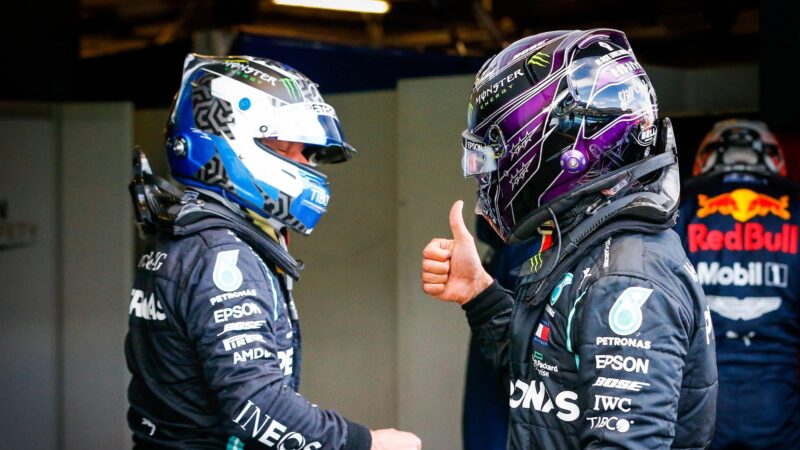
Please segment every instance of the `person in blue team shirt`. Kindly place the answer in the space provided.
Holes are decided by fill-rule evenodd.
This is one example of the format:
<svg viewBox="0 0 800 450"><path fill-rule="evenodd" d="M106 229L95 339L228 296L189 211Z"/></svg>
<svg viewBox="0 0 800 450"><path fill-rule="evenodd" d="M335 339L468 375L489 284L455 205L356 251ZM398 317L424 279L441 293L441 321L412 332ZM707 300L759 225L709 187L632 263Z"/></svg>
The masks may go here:
<svg viewBox="0 0 800 450"><path fill-rule="evenodd" d="M684 183L679 220L676 227L706 295L715 331L719 381L719 394L715 435L711 448L716 450L745 449L787 449L800 447L800 388L798 384L798 353L800 346L800 258L798 252L798 227L800 223L800 186L788 180L783 152L777 139L762 122L732 119L716 123L700 145L693 168L693 178Z"/></svg>

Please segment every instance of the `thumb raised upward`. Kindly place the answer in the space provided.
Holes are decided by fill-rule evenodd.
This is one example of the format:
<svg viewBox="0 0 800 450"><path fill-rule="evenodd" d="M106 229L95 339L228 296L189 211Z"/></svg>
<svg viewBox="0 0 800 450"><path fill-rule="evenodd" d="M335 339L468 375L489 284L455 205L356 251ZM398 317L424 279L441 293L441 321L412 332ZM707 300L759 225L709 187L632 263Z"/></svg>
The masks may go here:
<svg viewBox="0 0 800 450"><path fill-rule="evenodd" d="M473 238L466 226L463 219L462 213L463 205L463 201L457 200L452 207L449 216L450 227L455 241L464 241L468 240L472 242Z"/></svg>

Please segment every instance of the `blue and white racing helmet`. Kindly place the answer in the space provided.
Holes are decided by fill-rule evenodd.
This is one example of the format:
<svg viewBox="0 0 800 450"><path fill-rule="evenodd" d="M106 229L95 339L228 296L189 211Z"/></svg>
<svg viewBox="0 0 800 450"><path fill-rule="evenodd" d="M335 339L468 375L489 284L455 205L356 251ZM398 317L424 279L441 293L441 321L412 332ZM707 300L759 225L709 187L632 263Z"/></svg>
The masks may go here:
<svg viewBox="0 0 800 450"><path fill-rule="evenodd" d="M174 100L167 123L166 144L172 176L181 183L210 190L264 217L274 219L303 234L309 234L326 210L329 197L327 177L311 167L319 163L337 163L349 160L355 151L345 140L334 108L323 101L315 83L293 68L275 61L247 56L214 57L189 54L185 60L182 84ZM310 164L306 165L287 159L270 148L269 139L304 143L303 152Z"/></svg>

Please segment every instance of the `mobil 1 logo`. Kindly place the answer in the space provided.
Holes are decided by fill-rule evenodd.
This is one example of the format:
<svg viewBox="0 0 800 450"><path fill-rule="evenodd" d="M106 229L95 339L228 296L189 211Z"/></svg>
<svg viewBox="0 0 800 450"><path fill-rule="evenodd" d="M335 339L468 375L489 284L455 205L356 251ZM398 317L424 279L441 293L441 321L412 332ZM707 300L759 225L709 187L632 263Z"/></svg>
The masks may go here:
<svg viewBox="0 0 800 450"><path fill-rule="evenodd" d="M784 264L771 262L748 262L744 264L737 262L730 266L721 265L718 261L710 262L701 261L697 265L697 273L700 284L704 286L751 286L788 287L788 266Z"/></svg>

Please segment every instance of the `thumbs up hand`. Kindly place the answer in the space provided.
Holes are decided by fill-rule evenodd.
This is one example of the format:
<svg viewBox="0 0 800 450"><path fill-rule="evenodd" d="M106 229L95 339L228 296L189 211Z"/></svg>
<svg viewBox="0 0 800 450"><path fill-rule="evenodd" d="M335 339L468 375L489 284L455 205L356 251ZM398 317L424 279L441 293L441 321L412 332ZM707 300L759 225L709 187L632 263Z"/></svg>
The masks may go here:
<svg viewBox="0 0 800 450"><path fill-rule="evenodd" d="M459 200L452 207L450 213L450 223L453 239L436 238L430 241L423 250L422 271L422 288L425 293L442 301L453 301L463 305L492 284L493 278L483 269L474 239L466 227L462 215L463 202Z"/></svg>

